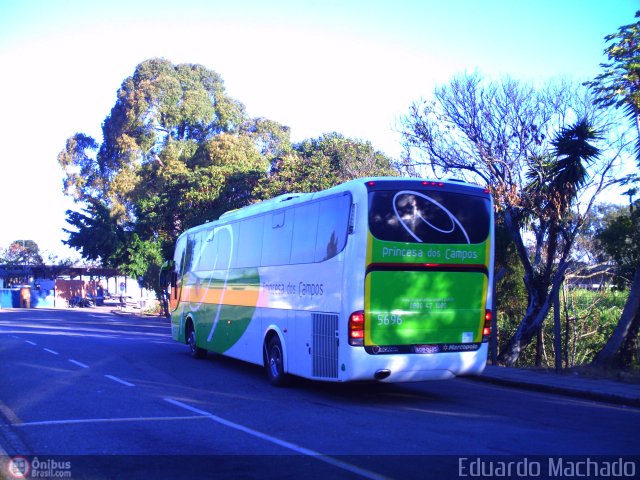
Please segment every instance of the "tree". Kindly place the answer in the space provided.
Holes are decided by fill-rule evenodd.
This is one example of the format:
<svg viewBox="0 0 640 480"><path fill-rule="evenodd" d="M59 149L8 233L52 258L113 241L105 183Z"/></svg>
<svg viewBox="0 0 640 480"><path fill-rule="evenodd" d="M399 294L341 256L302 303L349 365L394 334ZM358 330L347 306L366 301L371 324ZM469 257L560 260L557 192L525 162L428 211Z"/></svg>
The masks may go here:
<svg viewBox="0 0 640 480"><path fill-rule="evenodd" d="M596 95L596 103L604 108L612 106L623 110L630 122L635 133L635 153L637 165L640 169L640 20L632 24L620 27L617 32L604 37L606 42L613 42L604 50L609 62L600 64L604 71L592 81L587 83ZM637 335L640 310L640 261L636 261L634 274L629 296L618 325L612 336L603 349L596 357L593 363L599 366L608 366L612 364L616 353L627 340ZM640 181L640 175L631 175L624 180L628 183ZM640 11L637 11L634 18L640 18Z"/></svg>
<svg viewBox="0 0 640 480"><path fill-rule="evenodd" d="M159 284L159 280L160 270L165 258L160 242L151 240L141 240L135 233L128 243L126 249L126 254L127 262L120 266L120 270L130 277L136 278L145 288L154 290L156 294L157 298L161 298L163 286Z"/></svg>
<svg viewBox="0 0 640 480"><path fill-rule="evenodd" d="M397 176L399 172L393 160L381 152L375 150L370 142L348 138L336 132L325 134L318 138L305 140L295 145L283 155L274 157L268 175L259 182L254 194L259 198L266 199L283 193L319 191L356 178L368 176Z"/></svg>
<svg viewBox="0 0 640 480"><path fill-rule="evenodd" d="M588 180L587 168L599 155L599 150L590 143L598 139L598 135L584 118L563 129L552 139L551 157L526 173L531 182L525 186L523 201L527 210L518 212L522 219L530 216L528 220L536 237L536 257L531 261L528 253L523 250L524 244L521 238L515 241L525 272L524 281L528 291L529 303L524 318L501 354L501 360L508 364L514 363L521 351L539 331L552 305L554 305L556 339L559 343L559 294L569 265L570 255L576 238L589 214L575 215L572 208L578 197L578 192ZM560 348L556 358L560 358Z"/></svg>
<svg viewBox="0 0 640 480"><path fill-rule="evenodd" d="M137 66L133 75L125 79L117 94L117 102L103 123L103 143L99 144L89 136L80 133L71 137L57 159L65 172L65 191L79 201L101 198L113 214L127 220L134 218L136 188L142 183L141 169L155 162L162 162L163 157L187 159L204 143L217 135L237 133L246 119L243 105L226 95L222 79L218 74L199 65L188 64L174 65L163 59L150 59Z"/></svg>
<svg viewBox="0 0 640 480"><path fill-rule="evenodd" d="M0 263L18 265L43 265L44 263L37 243L32 240L14 240L0 255Z"/></svg>
<svg viewBox="0 0 640 480"><path fill-rule="evenodd" d="M607 126L593 106L588 92L566 83L552 84L540 91L511 79L500 82L488 82L476 74L455 77L449 85L437 88L432 102L414 103L403 121L403 132L407 153L415 165L429 166L437 177L455 172L456 176L470 177L492 188L496 205L514 242L524 273L528 302L524 317L499 356L500 361L510 365L516 362L522 350L538 332L564 280L574 242L581 227L589 216L595 197L614 180L610 176L611 168L619 156L620 146L599 162L594 161L598 150L594 144L605 136ZM590 197L579 201L580 192L590 191ZM599 132L591 125L600 120Z"/></svg>
<svg viewBox="0 0 640 480"><path fill-rule="evenodd" d="M636 341L640 327L640 200L636 202L630 212L619 213L611 216L607 225L598 232L597 238L605 250L614 260L618 268L618 273L617 277L619 286L629 287L629 295L619 321L613 333L605 345L593 360L593 364L602 367L609 367L618 360L621 366L629 366L632 360L633 350L637 351Z"/></svg>
<svg viewBox="0 0 640 480"><path fill-rule="evenodd" d="M609 62L600 64L604 71L592 81L586 83L594 92L596 96L595 103L605 108L611 107L622 108L636 132L636 159L640 168L640 20L638 22L620 27L617 33L605 36L605 42L613 42L604 50ZM640 18L640 11L635 14L635 18Z"/></svg>
<svg viewBox="0 0 640 480"><path fill-rule="evenodd" d="M79 251L84 259L98 261L106 267L117 268L125 262L124 254L127 241L127 233L124 228L112 214L104 203L92 199L84 209L83 213L70 210L66 211L67 221L74 230L63 229L70 237L63 243Z"/></svg>
<svg viewBox="0 0 640 480"><path fill-rule="evenodd" d="M492 363L496 365L498 352L502 350L515 331L527 308L527 293L522 281L524 270L519 260L515 245L510 233L505 224L503 215L499 212L495 220L495 273L494 277L495 291L495 304L491 330L490 349Z"/></svg>
<svg viewBox="0 0 640 480"><path fill-rule="evenodd" d="M610 210L603 220L603 224L596 230L596 241L617 266L618 288L628 288L631 284L637 265L640 261L640 200L635 202L634 208L630 212L623 206Z"/></svg>
<svg viewBox="0 0 640 480"><path fill-rule="evenodd" d="M609 271L613 269L613 261L598 238L598 234L610 223L612 219L621 214L625 214L625 206L608 203L599 203L594 205L592 213L575 242L575 255L576 261L588 267L586 272L573 272L572 276L576 278L581 278L584 274L588 276L591 270L597 270L602 271L604 267L609 267Z"/></svg>
<svg viewBox="0 0 640 480"><path fill-rule="evenodd" d="M258 180L266 174L270 158L289 148L288 129L270 120L248 118L241 103L227 96L220 75L200 65L186 64L174 65L163 59L150 59L139 64L132 75L124 80L117 94L116 103L102 125L103 139L102 144L82 133L72 135L57 158L65 173L64 191L85 207L81 212L66 212L71 227L67 244L81 251L86 258L100 259L109 265L138 272L145 261L156 262L157 247L168 257L177 236L187 228L217 217L226 210L241 207L253 201L251 194Z"/></svg>
<svg viewBox="0 0 640 480"><path fill-rule="evenodd" d="M251 193L258 180L265 175L268 163L255 146L252 138L222 133L192 149L179 149L174 145L170 145L162 152L158 162L148 163L139 168L141 180L131 192L136 230L143 238L157 237L164 242L173 243L179 234L187 228L217 218L224 212L247 205L252 201Z"/></svg>
<svg viewBox="0 0 640 480"><path fill-rule="evenodd" d="M124 80L117 94L116 103L102 125L103 141L99 143L85 134L77 133L68 139L57 158L65 173L64 190L83 206L83 210L66 212L70 226L67 244L81 251L86 258L97 259L138 277L151 278L155 275L141 273L145 264L151 271L158 266L159 254L169 259L177 236L188 228L217 218L225 212L291 190L312 191L330 187L344 180L363 175L395 174L391 160L373 148L370 143L346 138L336 133L292 145L289 128L269 119L248 117L242 104L226 95L222 79L218 74L199 65L186 64L174 65L163 59L150 59L139 64L132 75Z"/></svg>

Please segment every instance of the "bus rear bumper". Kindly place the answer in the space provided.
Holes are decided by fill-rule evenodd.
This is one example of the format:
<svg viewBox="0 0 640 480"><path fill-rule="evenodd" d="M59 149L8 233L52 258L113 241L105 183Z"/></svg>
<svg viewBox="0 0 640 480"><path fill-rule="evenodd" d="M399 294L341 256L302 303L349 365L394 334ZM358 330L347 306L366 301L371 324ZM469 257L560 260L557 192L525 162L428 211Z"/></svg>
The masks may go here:
<svg viewBox="0 0 640 480"><path fill-rule="evenodd" d="M477 351L465 352L444 352L432 354L407 354L369 355L363 349L357 352L353 352L352 365L352 371L344 371L343 381L373 380L381 382L409 382L450 379L461 375L480 375L485 368L488 349L488 345L484 342ZM358 356L362 361L358 363Z"/></svg>

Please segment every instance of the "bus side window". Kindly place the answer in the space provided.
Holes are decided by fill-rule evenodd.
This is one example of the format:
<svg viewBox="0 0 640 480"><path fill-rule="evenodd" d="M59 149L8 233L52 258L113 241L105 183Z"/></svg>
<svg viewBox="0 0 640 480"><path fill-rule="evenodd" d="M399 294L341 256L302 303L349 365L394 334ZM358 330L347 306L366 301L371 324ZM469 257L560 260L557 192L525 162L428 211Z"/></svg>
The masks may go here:
<svg viewBox="0 0 640 480"><path fill-rule="evenodd" d="M270 265L285 265L290 263L291 247L292 242L293 226L291 219L293 210L280 210L267 216L264 226L264 244L270 247L262 249L262 260L261 264L265 266Z"/></svg>
<svg viewBox="0 0 640 480"><path fill-rule="evenodd" d="M174 301L178 300L180 294L180 290L182 282L182 274L186 256L185 257L187 241L186 237L183 237L178 240L174 256L174 268L171 277L171 284L172 290L171 295ZM175 309L175 304L173 306Z"/></svg>
<svg viewBox="0 0 640 480"><path fill-rule="evenodd" d="M195 241L195 234L191 234L187 236L186 243L185 252L184 254L181 271L184 276L189 272L193 270L194 259L195 251L194 253Z"/></svg>
<svg viewBox="0 0 640 480"><path fill-rule="evenodd" d="M342 251L345 245L348 232L349 222L351 207L350 195L343 195L341 196L328 198L320 202L320 210L318 218L318 222L317 239L315 249L315 261L318 262L332 258Z"/></svg>
<svg viewBox="0 0 640 480"><path fill-rule="evenodd" d="M244 219L239 222L238 248L237 267L257 267L261 265L261 261L263 245L262 237L263 233L263 228L265 216L263 215L258 217Z"/></svg>
<svg viewBox="0 0 640 480"><path fill-rule="evenodd" d="M218 227L215 230L214 236L216 240L215 246L216 251L215 270L224 270L235 267L237 262L238 240L238 223L234 224L229 224Z"/></svg>
<svg viewBox="0 0 640 480"><path fill-rule="evenodd" d="M272 228L280 228L284 226L285 218L285 211L280 211L272 214Z"/></svg>
<svg viewBox="0 0 640 480"><path fill-rule="evenodd" d="M216 257L216 240L217 240L214 236L214 230L209 230L205 232L203 240L202 251L199 262L199 270L205 271L209 271L214 269Z"/></svg>
<svg viewBox="0 0 640 480"><path fill-rule="evenodd" d="M318 223L317 219L319 214L320 202L316 202L298 206L294 208L294 220L291 250L290 264L309 263L314 262L317 231L318 227Z"/></svg>

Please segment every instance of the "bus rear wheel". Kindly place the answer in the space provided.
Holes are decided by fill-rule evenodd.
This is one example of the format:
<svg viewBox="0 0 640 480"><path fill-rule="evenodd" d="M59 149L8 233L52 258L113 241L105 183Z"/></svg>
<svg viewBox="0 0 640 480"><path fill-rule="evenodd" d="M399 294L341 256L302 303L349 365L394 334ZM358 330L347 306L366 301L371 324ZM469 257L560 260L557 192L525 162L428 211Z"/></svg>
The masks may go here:
<svg viewBox="0 0 640 480"><path fill-rule="evenodd" d="M191 356L197 359L201 359L206 357L207 351L204 349L198 347L196 341L196 336L194 327L192 322L190 320L187 325L187 329L186 334L187 342Z"/></svg>
<svg viewBox="0 0 640 480"><path fill-rule="evenodd" d="M282 387L288 384L288 377L284 370L284 357L281 343L277 335L273 335L268 341L266 352L266 362L265 366L269 382L273 385Z"/></svg>

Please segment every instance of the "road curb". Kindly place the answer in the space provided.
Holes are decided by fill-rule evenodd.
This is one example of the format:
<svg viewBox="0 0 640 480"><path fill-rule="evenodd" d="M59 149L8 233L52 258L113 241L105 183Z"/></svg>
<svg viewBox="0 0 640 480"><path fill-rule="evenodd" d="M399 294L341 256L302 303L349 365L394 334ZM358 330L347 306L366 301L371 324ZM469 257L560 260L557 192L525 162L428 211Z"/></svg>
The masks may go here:
<svg viewBox="0 0 640 480"><path fill-rule="evenodd" d="M27 447L14 431L12 426L13 424L5 411L9 408L0 401L0 422L0 457L6 456L7 457L26 454L30 451Z"/></svg>
<svg viewBox="0 0 640 480"><path fill-rule="evenodd" d="M640 407L640 398L636 397L630 397L613 393L604 392L566 387L561 387L556 385L544 384L522 380L509 379L486 375L463 377L469 380L534 391L557 394L567 396L621 405L633 407Z"/></svg>

